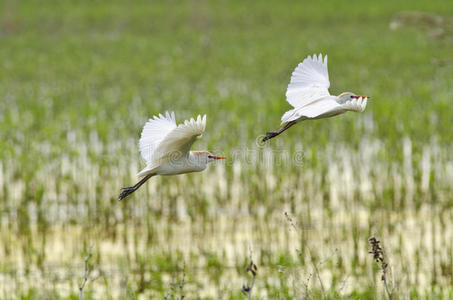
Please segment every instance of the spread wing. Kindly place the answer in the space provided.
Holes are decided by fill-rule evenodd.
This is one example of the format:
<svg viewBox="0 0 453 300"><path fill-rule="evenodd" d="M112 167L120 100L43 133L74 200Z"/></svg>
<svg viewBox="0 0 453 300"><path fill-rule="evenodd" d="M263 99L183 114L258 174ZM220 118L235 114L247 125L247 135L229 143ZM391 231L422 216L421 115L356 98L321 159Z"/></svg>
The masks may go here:
<svg viewBox="0 0 453 300"><path fill-rule="evenodd" d="M288 102L295 108L301 107L323 97L330 96L328 89L330 85L327 64L327 55L323 58L320 53L319 56L313 55L313 57L308 56L304 61L299 64L294 71L287 89L286 96Z"/></svg>
<svg viewBox="0 0 453 300"><path fill-rule="evenodd" d="M199 114L196 120L192 118L172 129L163 139L155 149L151 160L148 164L147 169L153 168L164 162L181 157L182 155L186 155L197 138L200 138L206 127L206 114L202 118Z"/></svg>
<svg viewBox="0 0 453 300"><path fill-rule="evenodd" d="M146 123L142 131L140 140L139 141L139 150L143 158L147 163L151 162L155 151L158 146L171 131L177 128L174 112L166 112L165 115L159 114L159 116L155 116Z"/></svg>

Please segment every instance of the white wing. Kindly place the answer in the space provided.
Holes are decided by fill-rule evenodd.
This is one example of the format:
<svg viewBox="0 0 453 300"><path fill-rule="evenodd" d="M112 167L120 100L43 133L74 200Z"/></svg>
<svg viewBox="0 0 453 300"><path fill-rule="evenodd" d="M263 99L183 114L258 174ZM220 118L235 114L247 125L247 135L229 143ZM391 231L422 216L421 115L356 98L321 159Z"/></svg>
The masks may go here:
<svg viewBox="0 0 453 300"><path fill-rule="evenodd" d="M333 115L344 111L343 106L340 104L332 97L332 98L323 99L319 101L314 102L304 107L297 111L297 115L298 114L307 118L314 118Z"/></svg>
<svg viewBox="0 0 453 300"><path fill-rule="evenodd" d="M151 169L158 166L163 162L178 158L184 155L188 154L192 145L202 134L205 130L206 126L206 114L202 118L199 114L196 120L192 118L179 125L168 133L156 148L153 154L152 159L146 169Z"/></svg>
<svg viewBox="0 0 453 300"><path fill-rule="evenodd" d="M324 58L324 62L321 53L319 56L313 55L313 57L308 56L303 62L298 65L292 74L291 80L288 86L286 94L287 101L295 108L301 107L310 103L318 99L326 96L330 96L328 89L330 85L327 64L327 54Z"/></svg>
<svg viewBox="0 0 453 300"><path fill-rule="evenodd" d="M320 118L332 116L345 112L349 108L344 105L338 103L333 95L325 98L320 99L302 107L298 108L292 110L288 112L283 116L287 118L282 122L287 122L299 119L307 119Z"/></svg>
<svg viewBox="0 0 453 300"><path fill-rule="evenodd" d="M159 114L159 116L155 116L146 123L142 131L140 140L139 141L139 150L144 160L149 164L152 160L153 155L157 147L170 132L177 127L174 112L166 112L165 115Z"/></svg>

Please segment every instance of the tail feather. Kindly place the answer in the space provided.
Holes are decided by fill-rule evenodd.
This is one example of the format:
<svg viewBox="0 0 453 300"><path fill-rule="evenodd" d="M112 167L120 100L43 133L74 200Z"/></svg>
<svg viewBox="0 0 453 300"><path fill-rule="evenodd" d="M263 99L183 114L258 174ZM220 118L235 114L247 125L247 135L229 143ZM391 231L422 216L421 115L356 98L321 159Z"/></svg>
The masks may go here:
<svg viewBox="0 0 453 300"><path fill-rule="evenodd" d="M120 194L118 199L121 201L123 199L127 197L134 192L150 178L156 174L149 174L146 176L133 186L127 187L122 188L122 190Z"/></svg>
<svg viewBox="0 0 453 300"><path fill-rule="evenodd" d="M294 115L295 109L291 109L293 110L290 110L284 113L284 114L281 118L281 124L286 123L292 121L298 117L295 118L295 113Z"/></svg>

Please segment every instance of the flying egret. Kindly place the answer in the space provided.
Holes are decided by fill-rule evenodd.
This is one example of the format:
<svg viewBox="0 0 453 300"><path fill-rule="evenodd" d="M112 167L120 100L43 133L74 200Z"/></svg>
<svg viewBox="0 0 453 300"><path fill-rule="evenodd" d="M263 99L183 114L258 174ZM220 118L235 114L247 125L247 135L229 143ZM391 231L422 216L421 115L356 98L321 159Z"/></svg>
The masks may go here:
<svg viewBox="0 0 453 300"><path fill-rule="evenodd" d="M332 117L344 113L348 111L361 112L365 109L369 97L365 96L356 95L350 92L346 92L342 93L338 96L330 95L328 89L330 85L327 64L327 55L323 58L320 53L319 56L313 55L313 57L308 56L304 61L297 66L293 73L286 92L286 100L295 108L288 111L282 116L281 121L284 126L277 131L268 132L262 141L266 141L280 134L298 122L310 119L318 119Z"/></svg>
<svg viewBox="0 0 453 300"><path fill-rule="evenodd" d="M182 124L177 125L174 112L166 112L164 116L160 114L149 120L143 128L139 142L139 150L143 158L147 163L146 167L136 175L142 178L138 183L132 186L123 188L119 198L120 201L135 191L150 178L156 175L173 175L194 172L199 172L205 170L208 163L220 159L226 159L222 156L216 156L207 151L190 151L191 147L196 140L202 136L206 126L206 114L202 118L199 114L196 120L192 118L186 121Z"/></svg>

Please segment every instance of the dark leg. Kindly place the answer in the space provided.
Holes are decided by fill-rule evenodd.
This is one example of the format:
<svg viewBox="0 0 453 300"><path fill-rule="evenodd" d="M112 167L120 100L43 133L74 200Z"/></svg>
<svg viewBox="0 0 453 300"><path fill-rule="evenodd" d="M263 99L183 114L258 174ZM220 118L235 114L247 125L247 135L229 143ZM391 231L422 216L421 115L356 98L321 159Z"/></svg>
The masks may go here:
<svg viewBox="0 0 453 300"><path fill-rule="evenodd" d="M142 179L136 184L133 186L122 188L122 191L119 196L119 200L121 200L125 198L134 192L150 178L156 174L149 174Z"/></svg>
<svg viewBox="0 0 453 300"><path fill-rule="evenodd" d="M262 139L262 142L264 142L276 136L277 136L292 126L298 122L294 121L290 121L283 127L277 131L275 131L267 132L266 136Z"/></svg>

